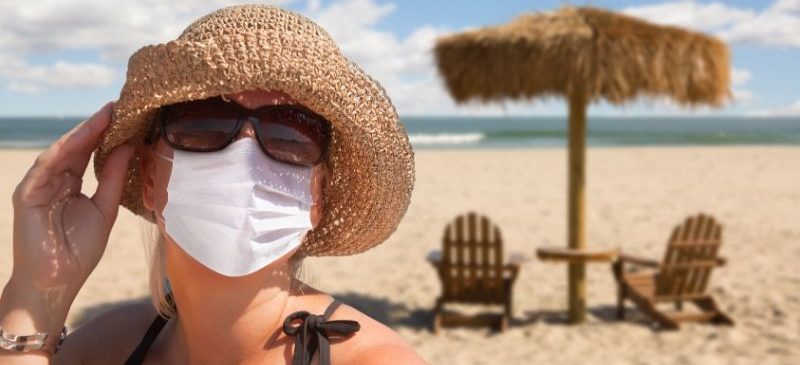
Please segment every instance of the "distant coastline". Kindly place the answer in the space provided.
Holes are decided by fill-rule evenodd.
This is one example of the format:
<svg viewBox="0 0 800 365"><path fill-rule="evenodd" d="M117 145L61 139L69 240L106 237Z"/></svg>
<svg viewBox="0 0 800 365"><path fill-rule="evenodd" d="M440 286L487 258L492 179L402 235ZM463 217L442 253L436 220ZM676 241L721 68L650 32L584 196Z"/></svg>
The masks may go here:
<svg viewBox="0 0 800 365"><path fill-rule="evenodd" d="M589 117L588 143L589 147L608 146L681 146L728 145L800 145L800 117ZM565 117L477 117L443 116L423 117L401 117L412 144L417 149L490 148L536 148L561 147L565 145L567 125ZM32 149L43 148L81 121L84 117L0 117L0 149Z"/></svg>

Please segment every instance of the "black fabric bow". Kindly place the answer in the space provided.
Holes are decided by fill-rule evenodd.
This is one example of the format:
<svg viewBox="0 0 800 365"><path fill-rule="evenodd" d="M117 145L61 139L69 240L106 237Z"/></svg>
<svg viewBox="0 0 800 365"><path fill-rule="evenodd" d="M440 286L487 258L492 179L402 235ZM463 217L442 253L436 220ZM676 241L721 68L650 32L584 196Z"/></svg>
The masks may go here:
<svg viewBox="0 0 800 365"><path fill-rule="evenodd" d="M285 320L283 326L283 331L287 336L296 336L294 353L292 361L292 365L310 365L314 353L319 349L320 358L320 365L330 365L330 354L329 337L334 336L338 336L343 337L356 332L360 330L360 324L352 320L338 320L328 321L329 317L340 303L336 299L328 308L323 315L313 315L306 311L298 311L288 316ZM303 322L296 326L291 326L296 319Z"/></svg>

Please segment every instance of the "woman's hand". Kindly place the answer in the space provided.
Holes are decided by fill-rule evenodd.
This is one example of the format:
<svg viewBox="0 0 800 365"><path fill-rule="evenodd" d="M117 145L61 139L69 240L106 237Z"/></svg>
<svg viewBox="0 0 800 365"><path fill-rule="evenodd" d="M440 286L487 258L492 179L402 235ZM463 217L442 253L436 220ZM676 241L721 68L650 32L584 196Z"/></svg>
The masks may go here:
<svg viewBox="0 0 800 365"><path fill-rule="evenodd" d="M117 216L120 197L125 181L127 166L133 152L132 146L125 145L113 151L107 159L96 191L91 198L81 193L82 179L92 153L99 143L101 135L110 122L113 103L108 103L92 116L61 137L37 157L33 165L16 188L13 195L14 218L13 233L14 266L8 286L14 286L14 290L36 291L50 300L59 301L69 306L81 287L98 263L104 252L111 229Z"/></svg>

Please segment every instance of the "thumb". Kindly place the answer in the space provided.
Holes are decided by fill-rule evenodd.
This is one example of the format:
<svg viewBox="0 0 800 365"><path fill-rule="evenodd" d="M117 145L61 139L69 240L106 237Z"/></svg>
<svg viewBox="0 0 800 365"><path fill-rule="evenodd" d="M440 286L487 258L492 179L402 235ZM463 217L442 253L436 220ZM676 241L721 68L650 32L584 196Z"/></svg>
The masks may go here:
<svg viewBox="0 0 800 365"><path fill-rule="evenodd" d="M128 163L132 156L135 149L132 145L122 145L111 152L105 162L97 189L92 199L94 203L103 215L110 231L116 218L121 195L126 181L126 177L128 169Z"/></svg>

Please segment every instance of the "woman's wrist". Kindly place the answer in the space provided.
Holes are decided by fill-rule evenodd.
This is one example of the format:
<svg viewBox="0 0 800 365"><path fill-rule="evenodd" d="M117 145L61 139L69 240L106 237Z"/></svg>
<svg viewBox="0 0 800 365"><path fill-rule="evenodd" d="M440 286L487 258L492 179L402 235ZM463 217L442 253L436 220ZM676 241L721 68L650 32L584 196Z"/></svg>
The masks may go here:
<svg viewBox="0 0 800 365"><path fill-rule="evenodd" d="M0 325L5 331L21 335L33 334L39 332L57 335L62 330L74 296L65 288L51 288L43 289L24 284L12 278L5 286L0 297Z"/></svg>

